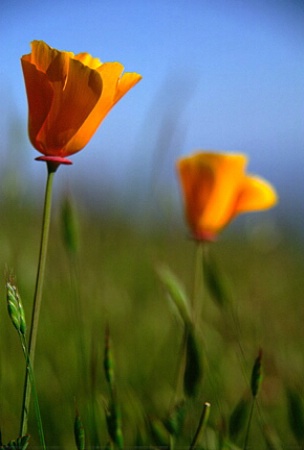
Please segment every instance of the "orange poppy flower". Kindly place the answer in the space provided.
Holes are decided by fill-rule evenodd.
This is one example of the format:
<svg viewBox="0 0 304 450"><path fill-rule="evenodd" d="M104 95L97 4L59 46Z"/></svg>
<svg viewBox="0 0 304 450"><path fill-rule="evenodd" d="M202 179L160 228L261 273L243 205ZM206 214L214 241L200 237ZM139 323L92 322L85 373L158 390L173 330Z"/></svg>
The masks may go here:
<svg viewBox="0 0 304 450"><path fill-rule="evenodd" d="M30 139L33 146L46 157L41 159L55 158L64 160L69 156L81 150L89 141L104 118L111 109L142 77L136 73L122 73L124 68L120 63L116 62L101 63L98 58L94 58L86 52L76 55L70 52L59 51L50 47L43 41L33 41L31 44L32 50L30 54L22 56L21 60L27 94L29 111L29 119L28 126Z"/></svg>
<svg viewBox="0 0 304 450"><path fill-rule="evenodd" d="M275 205L277 201L277 195L273 187L266 181L256 176L246 174L247 157L242 154L229 154L201 152L187 157L180 158L177 163L177 168L184 199L185 213L188 224L195 238L199 240L214 240L220 231L236 216L241 213L266 209Z"/></svg>

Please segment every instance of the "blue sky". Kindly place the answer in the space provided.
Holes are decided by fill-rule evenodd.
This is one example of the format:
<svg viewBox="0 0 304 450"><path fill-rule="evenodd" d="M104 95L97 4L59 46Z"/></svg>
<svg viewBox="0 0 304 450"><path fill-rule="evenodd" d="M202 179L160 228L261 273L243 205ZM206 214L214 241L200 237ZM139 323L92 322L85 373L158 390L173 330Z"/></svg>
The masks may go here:
<svg viewBox="0 0 304 450"><path fill-rule="evenodd" d="M143 79L110 113L88 146L73 158L74 164L71 168L62 168L61 180L72 184L87 181L110 190L116 185L124 191L141 188L148 180L162 189L174 192L177 188L174 176L174 162L177 157L200 148L246 152L250 158L250 171L259 173L277 184L283 205L290 193L304 192L304 178L302 174L304 164L304 2L292 0L130 0L90 1L46 0L10 1L6 0L1 2L0 27L1 66L0 71L0 127L3 143L3 160L7 161L9 155L13 154L39 184L45 173L33 160L38 154L29 144L26 133L27 119L27 106L19 58L30 51L29 42L35 39L45 40L52 47L77 53L85 50L103 61L119 60L127 70L142 73ZM20 127L20 136L15 151L11 150L12 126L15 121Z"/></svg>

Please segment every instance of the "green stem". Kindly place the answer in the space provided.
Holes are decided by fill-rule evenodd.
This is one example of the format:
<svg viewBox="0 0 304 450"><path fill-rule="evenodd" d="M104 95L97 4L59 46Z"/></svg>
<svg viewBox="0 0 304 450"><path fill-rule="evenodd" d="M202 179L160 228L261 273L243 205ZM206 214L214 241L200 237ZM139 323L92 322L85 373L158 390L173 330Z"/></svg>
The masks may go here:
<svg viewBox="0 0 304 450"><path fill-rule="evenodd" d="M204 406L199 422L196 432L190 445L189 450L194 450L198 441L199 437L204 429L208 420L210 411L210 403L206 402L205 401Z"/></svg>
<svg viewBox="0 0 304 450"><path fill-rule="evenodd" d="M32 389L33 393L35 410L38 429L40 440L43 450L46 450L46 446L45 441L43 428L38 398L35 381L34 377L34 373L29 359L29 355L27 347L27 344L24 335L23 335L19 333L20 338L23 352L25 357L27 370L29 374L30 382Z"/></svg>
<svg viewBox="0 0 304 450"><path fill-rule="evenodd" d="M192 298L192 312L193 324L196 318L200 317L202 302L201 295L202 297L202 282L203 278L202 274L203 266L204 244L203 242L198 242L196 248L195 266L194 273L193 293Z"/></svg>
<svg viewBox="0 0 304 450"><path fill-rule="evenodd" d="M79 262L76 254L69 254L70 278L75 318L75 322L78 329L77 337L78 341L77 353L78 357L79 373L81 372L82 380L87 380L87 366L85 346L85 336L84 315L82 310L80 290L79 288L80 272Z"/></svg>
<svg viewBox="0 0 304 450"><path fill-rule="evenodd" d="M201 301L202 291L202 275L203 265L204 247L204 243L198 242L196 248L194 273L193 284L193 290L191 300L191 313L190 311L192 324L195 328L195 323L200 316L202 300ZM176 374L175 393L173 400L173 405L176 399L183 391L183 380L185 371L186 361L186 350L189 331L188 327L185 326L183 337L181 342L181 346L179 352L178 365L176 370Z"/></svg>
<svg viewBox="0 0 304 450"><path fill-rule="evenodd" d="M50 163L47 167L48 171L45 194L44 208L42 225L42 229L38 267L32 314L28 351L29 363L26 368L23 396L23 398L20 427L20 435L23 436L27 433L28 420L31 392L30 372L29 367L33 370L34 366L35 353L38 327L41 303L46 260L48 239L50 222L52 197L52 190L54 174L58 166Z"/></svg>
<svg viewBox="0 0 304 450"><path fill-rule="evenodd" d="M248 443L249 439L250 430L253 414L255 403L255 397L254 397L252 402L250 412L247 426L246 435L245 437L243 449L246 450L247 448Z"/></svg>
<svg viewBox="0 0 304 450"><path fill-rule="evenodd" d="M178 354L178 363L176 368L175 379L175 388L173 397L171 403L171 407L172 409L175 404L177 399L181 397L183 397L183 381L185 369L186 359L186 346L188 333L188 329L186 328L185 328L182 339L180 348Z"/></svg>

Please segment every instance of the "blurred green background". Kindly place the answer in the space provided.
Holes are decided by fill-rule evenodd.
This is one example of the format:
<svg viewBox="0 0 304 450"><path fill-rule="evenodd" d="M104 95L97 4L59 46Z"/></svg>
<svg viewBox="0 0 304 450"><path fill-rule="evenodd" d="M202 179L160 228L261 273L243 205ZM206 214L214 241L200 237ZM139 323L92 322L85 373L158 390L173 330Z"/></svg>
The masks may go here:
<svg viewBox="0 0 304 450"><path fill-rule="evenodd" d="M157 275L157 269L165 263L178 277L190 296L192 291L195 255L195 243L189 239L186 228L168 222L159 224L148 215L138 225L114 213L105 216L92 212L81 199L73 196L78 219L79 241L76 268L76 286L73 280L73 268L62 238L62 206L65 196L57 193L55 197L35 369L47 444L62 448L73 448L73 424L76 402L89 436L91 393L98 404L101 443L105 444L107 440L103 410L104 400L108 395L103 369L104 334L106 323L110 325L115 363L116 378L121 405L126 445L132 446L138 437L138 430L144 431L144 415L162 417L166 415L172 399L178 353L182 337L182 326L175 314ZM295 445L295 440L289 428L286 387L296 388L302 396L303 366L303 310L302 306L303 274L303 241L288 229L279 228L264 220L267 212L237 220L209 250L231 283L233 291L233 312L238 318L239 328L227 309L218 307L208 292L204 293L200 332L205 355L208 365L198 397L190 403L185 439L188 446L195 431L203 401L208 401L212 404L210 424L218 430L229 417L236 404L248 389L251 369L259 348L263 349L264 380L259 398L260 412L254 419L254 442L260 445L264 443L262 430L264 421L274 427L284 445ZM3 271L14 271L29 324L39 247L42 198L36 208L17 196L1 203L0 260ZM24 362L17 335L7 316L3 276L0 305L1 333L0 357L1 361L0 386L1 391L0 422L4 442L16 437L19 425L24 369ZM33 443L37 443L36 426L32 420ZM66 168L62 167L55 176L60 177ZM84 345L84 359L80 350Z"/></svg>

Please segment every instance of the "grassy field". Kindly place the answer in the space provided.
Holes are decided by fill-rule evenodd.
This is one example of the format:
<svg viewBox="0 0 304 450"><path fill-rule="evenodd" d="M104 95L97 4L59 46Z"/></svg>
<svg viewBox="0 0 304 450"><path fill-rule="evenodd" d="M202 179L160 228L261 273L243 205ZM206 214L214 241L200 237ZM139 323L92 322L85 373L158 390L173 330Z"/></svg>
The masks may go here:
<svg viewBox="0 0 304 450"><path fill-rule="evenodd" d="M110 394L103 367L105 328L109 324L114 361L115 380L120 408L125 447L169 445L168 432L163 439L163 424L175 400L183 400L175 390L176 376L183 333L183 326L158 276L158 268L164 265L170 267L190 296L193 289L195 258L195 245L182 230L132 227L127 220L105 220L84 210L79 215L80 250L71 257L66 250L62 237L59 204L54 209L35 365L36 381L47 446L75 450L73 427L76 406L85 427L88 449L98 444L104 446L109 442L104 410ZM304 439L302 399L303 391L303 343L304 339L303 314L303 245L282 232L278 240L269 246L241 231L237 234L227 233L209 250L230 282L233 294L231 304L218 306L205 284L198 330L199 349L204 365L202 380L196 396L186 400L184 422L175 446L188 448L197 427L204 402L211 404L208 424L198 445L202 449L235 448L217 438L229 434L229 421L233 410L241 399L250 399L250 376L255 359L262 348L263 379L253 416L248 449L288 449L303 448ZM29 326L40 237L40 213L17 202L1 205L0 258L2 273L14 271ZM5 276L1 288L0 316L1 320L0 423L4 443L18 436L24 374L24 360L18 338L6 311ZM248 416L243 409L238 424L244 419L244 424L231 442L242 449ZM34 412L30 419L31 449L39 444ZM293 420L289 420L289 406L293 406Z"/></svg>

